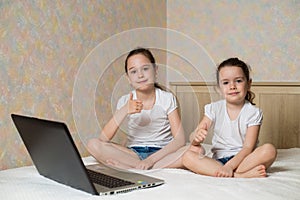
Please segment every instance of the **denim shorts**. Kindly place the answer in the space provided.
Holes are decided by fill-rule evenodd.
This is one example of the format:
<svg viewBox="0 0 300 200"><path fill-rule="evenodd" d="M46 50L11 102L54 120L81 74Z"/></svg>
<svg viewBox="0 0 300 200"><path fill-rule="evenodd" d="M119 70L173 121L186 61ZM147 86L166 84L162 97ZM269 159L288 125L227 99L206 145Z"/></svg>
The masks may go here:
<svg viewBox="0 0 300 200"><path fill-rule="evenodd" d="M216 159L224 165L231 159L235 156L228 156L230 157L225 157L218 159Z"/></svg>
<svg viewBox="0 0 300 200"><path fill-rule="evenodd" d="M141 160L143 160L147 158L147 157L161 149L160 147L147 147L149 146L141 147L134 146L132 147L127 147L132 150L138 155Z"/></svg>

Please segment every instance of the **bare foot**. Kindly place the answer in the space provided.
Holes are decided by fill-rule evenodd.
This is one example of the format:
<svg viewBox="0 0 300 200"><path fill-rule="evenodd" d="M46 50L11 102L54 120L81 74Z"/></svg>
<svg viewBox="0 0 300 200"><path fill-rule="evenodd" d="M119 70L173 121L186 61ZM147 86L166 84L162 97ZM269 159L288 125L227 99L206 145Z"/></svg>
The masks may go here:
<svg viewBox="0 0 300 200"><path fill-rule="evenodd" d="M266 170L264 165L260 165L258 166L257 166L251 169L250 170L243 173L238 173L236 172L234 173L234 177L239 178L259 178L266 177L267 175Z"/></svg>

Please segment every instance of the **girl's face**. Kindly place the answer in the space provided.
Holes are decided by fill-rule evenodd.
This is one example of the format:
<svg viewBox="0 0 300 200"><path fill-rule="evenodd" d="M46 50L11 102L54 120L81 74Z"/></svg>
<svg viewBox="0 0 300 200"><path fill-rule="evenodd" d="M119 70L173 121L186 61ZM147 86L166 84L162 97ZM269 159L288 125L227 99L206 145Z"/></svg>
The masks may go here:
<svg viewBox="0 0 300 200"><path fill-rule="evenodd" d="M138 54L131 56L127 61L127 68L128 72L127 73L128 79L130 83L135 89L139 90L143 90L148 89L154 87L155 79L157 72L157 67L153 67L153 65L147 57L146 57L142 54Z"/></svg>
<svg viewBox="0 0 300 200"><path fill-rule="evenodd" d="M233 104L242 104L244 103L247 92L250 88L251 84L251 81L247 81L247 80L243 71L240 67L232 66L226 66L222 68L221 68L219 72L219 86L222 94L227 102Z"/></svg>

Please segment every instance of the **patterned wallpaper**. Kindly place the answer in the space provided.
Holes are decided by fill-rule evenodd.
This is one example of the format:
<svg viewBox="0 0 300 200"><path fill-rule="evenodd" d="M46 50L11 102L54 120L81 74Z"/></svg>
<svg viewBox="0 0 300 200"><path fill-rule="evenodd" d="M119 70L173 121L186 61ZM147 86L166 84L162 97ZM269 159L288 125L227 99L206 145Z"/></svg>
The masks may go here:
<svg viewBox="0 0 300 200"><path fill-rule="evenodd" d="M169 75L169 80L180 80L184 77L189 80L204 80L215 81L215 65L230 57L238 57L248 63L253 68L253 81L289 81L300 82L300 73L299 66L300 58L299 54L300 50L300 1L296 0L254 0L250 1L244 0L239 1L223 0L186 0L184 1L178 0L167 1L167 24L168 28L180 31L191 42L190 46L182 50L178 49L179 54L168 56L168 65L173 66L174 70L183 67L186 69L187 73L179 76L171 72ZM168 46L182 46L183 39L168 39Z"/></svg>
<svg viewBox="0 0 300 200"><path fill-rule="evenodd" d="M0 87L1 91L0 104L0 169L4 169L32 164L28 154L10 118L10 113L17 113L66 122L71 132L77 146L83 156L87 154L76 128L72 113L72 95L74 82L81 64L85 58L98 44L112 36L126 30L142 27L166 27L166 2L159 0L150 1L144 0L130 0L126 1L120 0L89 1L81 0L56 1L46 0L0 0ZM114 77L120 77L124 72L123 64L108 71L107 79L101 81L105 83L106 89L96 100L102 102L110 102L110 98L111 86L110 82L114 83ZM111 47L105 50L107 55L117 47ZM109 118L111 113L106 113ZM154 39L152 35L149 39ZM126 41L121 41L120 45ZM107 112L104 108L102 111Z"/></svg>
<svg viewBox="0 0 300 200"><path fill-rule="evenodd" d="M0 5L0 87L1 91L0 104L0 169L4 169L32 164L29 156L10 118L10 113L17 113L66 122L71 132L77 146L83 156L87 155L84 145L85 141L92 130L86 122L86 133L81 133L73 117L84 118L91 116L75 116L74 111L74 88L82 63L86 63L86 58L93 52L93 59L88 61L89 66L96 71L100 68L103 72L101 77L95 78L94 82L89 82L78 89L79 93L91 84L96 84L92 104L95 110L97 120L101 126L111 116L115 101L119 95L130 90L124 77L123 58L127 51L139 45L155 43L154 47L162 47L154 51L161 65L161 82L179 80L193 81L204 80L214 80L215 65L228 57L237 56L249 63L253 68L254 81L300 81L299 61L300 43L300 2L296 0L239 1L219 0L207 1L187 0L183 1L179 0L164 1L158 0L94 0L90 1L78 0L58 1L44 0L1 0ZM125 31L145 27L157 27L170 28L160 32L143 32L136 37L130 33L100 51L96 52L100 44ZM75 99L83 109L91 106L86 95ZM101 58L111 59L108 65L102 65ZM96 74L91 71L85 78ZM168 66L164 69L166 57ZM165 72L167 68L167 80L165 80ZM111 58L119 51L120 55Z"/></svg>

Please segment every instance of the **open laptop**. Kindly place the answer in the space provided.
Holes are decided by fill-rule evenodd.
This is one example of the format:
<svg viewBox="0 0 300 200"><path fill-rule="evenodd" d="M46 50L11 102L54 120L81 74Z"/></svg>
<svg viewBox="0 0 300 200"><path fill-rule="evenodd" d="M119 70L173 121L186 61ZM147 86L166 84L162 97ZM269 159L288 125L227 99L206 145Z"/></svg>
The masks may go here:
<svg viewBox="0 0 300 200"><path fill-rule="evenodd" d="M163 184L163 180L144 175L123 170L119 170L100 164L84 166L83 162L67 127L65 123L36 118L14 114L10 115L14 123L39 173L39 174L63 184L82 190L95 195L109 195L132 191L133 190L157 186Z"/></svg>

